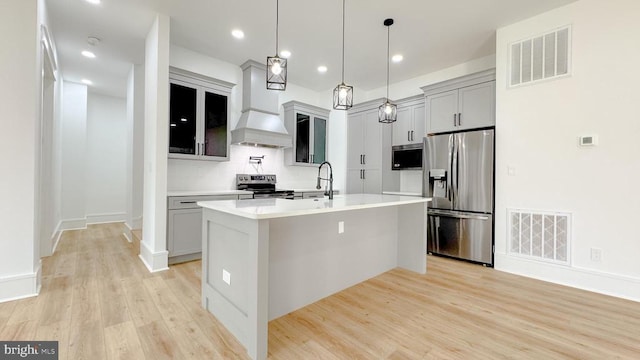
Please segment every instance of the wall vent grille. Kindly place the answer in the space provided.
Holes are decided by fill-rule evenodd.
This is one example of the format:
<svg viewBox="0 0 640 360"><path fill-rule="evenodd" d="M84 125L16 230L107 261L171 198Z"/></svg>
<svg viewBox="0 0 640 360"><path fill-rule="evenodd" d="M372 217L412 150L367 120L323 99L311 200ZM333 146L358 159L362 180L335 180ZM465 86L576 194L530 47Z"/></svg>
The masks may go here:
<svg viewBox="0 0 640 360"><path fill-rule="evenodd" d="M569 265L570 261L569 257L570 241L570 214L566 213L551 212L529 211L514 209L508 209L509 239L509 253L514 255L523 256L534 259Z"/></svg>
<svg viewBox="0 0 640 360"><path fill-rule="evenodd" d="M544 34L510 44L510 79L509 86L512 87L533 83L544 80L566 76L570 74L570 59L571 27L567 26Z"/></svg>

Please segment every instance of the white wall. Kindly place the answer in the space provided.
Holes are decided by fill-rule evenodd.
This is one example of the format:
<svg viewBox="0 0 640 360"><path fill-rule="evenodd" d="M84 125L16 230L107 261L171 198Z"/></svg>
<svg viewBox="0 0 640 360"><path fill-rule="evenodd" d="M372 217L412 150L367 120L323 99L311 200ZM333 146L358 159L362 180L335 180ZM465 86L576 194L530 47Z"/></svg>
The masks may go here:
<svg viewBox="0 0 640 360"><path fill-rule="evenodd" d="M640 153L637 85L640 81L640 42L636 41L640 28L640 2L636 0L617 0L604 2L597 0L583 0L500 29L497 34L497 68L496 244L496 268L550 281L633 299L640 300L640 237L637 227L637 216L640 212ZM506 208L519 208L568 212L572 213L571 265L567 267L529 261L507 254ZM572 24L572 73L570 77L507 90L508 43L540 34L568 24ZM578 136L589 134L599 136L599 145L591 148L577 147ZM602 249L602 261L590 261L591 248ZM507 166L515 168L515 176L507 176Z"/></svg>
<svg viewBox="0 0 640 360"><path fill-rule="evenodd" d="M125 99L91 93L89 93L87 106L85 187L86 191L86 215L88 223L94 223L118 221L124 221L126 212L126 188L127 128L126 105Z"/></svg>
<svg viewBox="0 0 640 360"><path fill-rule="evenodd" d="M145 44L145 66L144 161L145 172L144 180L143 217L143 237L140 247L140 256L143 261L150 271L160 271L168 268L168 253L166 249L167 171L168 133L169 57L169 41L170 19L167 15L158 14L146 37Z"/></svg>
<svg viewBox="0 0 640 360"><path fill-rule="evenodd" d="M128 76L126 105L127 109L126 166L126 194L127 214L125 223L129 230L124 232L130 242L132 240L130 232L131 229L140 229L142 226L142 215L143 193L144 159L143 155L144 149L144 65L132 65Z"/></svg>
<svg viewBox="0 0 640 360"><path fill-rule="evenodd" d="M168 169L168 190L227 190L235 188L235 173L253 173L257 171L264 173L274 173L278 175L278 187L303 188L307 189L315 187L317 174L317 167L284 166L284 151L280 149L232 145L230 153L230 161L224 162L185 160L170 159ZM231 129L234 129L240 116L242 107L242 71L239 66L206 56L193 51L172 45L170 53L171 66L236 84L231 93L229 110L231 114ZM331 111L329 122L329 151L328 158L334 167L335 182L333 187L339 190L344 183L343 176L335 169L340 167L340 163L346 163L345 147L346 135L341 130L344 126L341 117L342 112ZM280 105L292 99L331 110L332 92L317 92L289 83L286 91L278 93ZM248 163L250 155L265 155L265 159L260 170ZM280 108L282 118L284 111Z"/></svg>
<svg viewBox="0 0 640 360"><path fill-rule="evenodd" d="M86 85L64 81L63 89L62 114L60 140L61 146L61 216L63 229L82 228L86 226L86 181L85 177L87 160L86 153L87 115L87 100L88 94Z"/></svg>
<svg viewBox="0 0 640 360"><path fill-rule="evenodd" d="M0 210L0 302L8 300L37 294L39 287L39 255L37 247L35 197L38 186L36 169L39 149L39 109L41 64L40 59L38 5L42 6L35 0L8 0L0 2L0 60L0 122L3 130L0 134L0 164L2 171L0 178L0 196L4 202Z"/></svg>

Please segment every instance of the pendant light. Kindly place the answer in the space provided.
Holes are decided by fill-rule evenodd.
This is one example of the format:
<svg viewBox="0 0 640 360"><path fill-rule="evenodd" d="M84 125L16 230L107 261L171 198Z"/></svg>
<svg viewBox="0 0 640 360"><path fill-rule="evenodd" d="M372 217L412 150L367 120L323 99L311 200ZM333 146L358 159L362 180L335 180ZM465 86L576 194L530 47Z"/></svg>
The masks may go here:
<svg viewBox="0 0 640 360"><path fill-rule="evenodd" d="M342 17L342 82L334 89L333 96L333 108L337 110L346 110L350 109L353 105L353 86L346 85L344 82L344 60L345 38L345 0L343 0Z"/></svg>
<svg viewBox="0 0 640 360"><path fill-rule="evenodd" d="M385 102L379 107L378 115L380 123L394 123L397 119L397 105L393 104L389 99L389 70L390 48L390 26L394 24L394 20L390 18L389 19L385 19L383 24L387 27L388 31L387 56L387 93Z"/></svg>
<svg viewBox="0 0 640 360"><path fill-rule="evenodd" d="M279 10L278 0L276 0L276 55L272 57L267 57L267 72L266 77L267 81L266 85L267 89L284 91L286 89L287 73L287 59L278 56L278 40Z"/></svg>

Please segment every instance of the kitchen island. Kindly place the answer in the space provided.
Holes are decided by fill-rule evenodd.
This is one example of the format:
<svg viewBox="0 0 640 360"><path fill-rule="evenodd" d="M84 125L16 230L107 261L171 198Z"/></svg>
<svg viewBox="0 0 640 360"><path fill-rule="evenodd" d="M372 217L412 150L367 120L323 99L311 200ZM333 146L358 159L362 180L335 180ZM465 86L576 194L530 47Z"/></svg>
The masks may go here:
<svg viewBox="0 0 640 360"><path fill-rule="evenodd" d="M202 305L219 319L246 348L252 359L266 359L267 352L268 321L276 318L397 267L401 267L419 273L426 273L426 209L428 198L370 194L337 195L332 201L325 198L296 200L276 199L232 200L197 203L203 208Z"/></svg>

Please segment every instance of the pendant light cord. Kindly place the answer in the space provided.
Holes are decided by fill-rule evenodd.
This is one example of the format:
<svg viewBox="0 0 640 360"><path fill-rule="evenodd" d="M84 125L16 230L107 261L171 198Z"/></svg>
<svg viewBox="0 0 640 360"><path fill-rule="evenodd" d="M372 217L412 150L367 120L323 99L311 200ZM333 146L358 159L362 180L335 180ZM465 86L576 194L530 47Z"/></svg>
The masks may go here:
<svg viewBox="0 0 640 360"><path fill-rule="evenodd" d="M390 25L387 26L388 31L387 58L387 102L389 101L389 67L390 47Z"/></svg>
<svg viewBox="0 0 640 360"><path fill-rule="evenodd" d="M343 0L342 19L342 70L342 84L344 84L344 79L345 49L345 1L347 0Z"/></svg>
<svg viewBox="0 0 640 360"><path fill-rule="evenodd" d="M279 0L276 0L276 57L278 57L278 39L279 31L278 33L279 27Z"/></svg>

